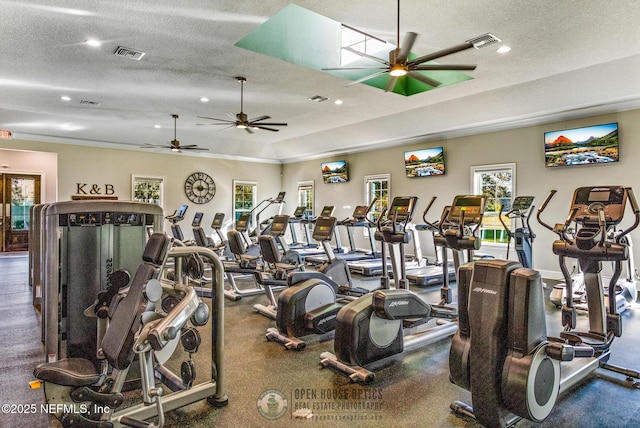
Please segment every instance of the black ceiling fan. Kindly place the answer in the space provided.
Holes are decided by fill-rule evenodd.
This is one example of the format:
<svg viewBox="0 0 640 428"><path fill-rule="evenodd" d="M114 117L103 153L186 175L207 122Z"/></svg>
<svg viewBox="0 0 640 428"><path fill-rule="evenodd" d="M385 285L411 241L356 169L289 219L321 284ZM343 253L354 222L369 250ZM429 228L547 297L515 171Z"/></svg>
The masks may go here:
<svg viewBox="0 0 640 428"><path fill-rule="evenodd" d="M478 48L502 41L490 34L483 35L446 49L412 59L408 58L418 35L413 32L407 32L400 46L400 0L398 0L397 13L397 33L396 44L397 48L390 51L388 61L356 50L350 47L341 48L360 57L374 60L382 65L375 67L353 67L323 68L324 71L357 70L381 70L353 82L346 86L353 85L389 73L390 77L384 92L393 91L400 77L413 78L433 87L438 87L442 83L419 72L422 71L433 71L437 70L454 71L474 71L477 65L453 64L424 64L430 61L462 51L473 47Z"/></svg>
<svg viewBox="0 0 640 428"><path fill-rule="evenodd" d="M148 144L141 146L141 148L155 148L159 147L163 148L167 148L174 152L182 152L184 150L208 151L208 148L201 148L194 144L190 145L181 145L176 136L177 128L177 120L179 117L176 113L171 115L174 119L174 139L170 143L170 145Z"/></svg>
<svg viewBox="0 0 640 428"><path fill-rule="evenodd" d="M229 112L225 113L232 119L222 119L210 117L198 116L200 118L218 121L223 123L198 124L201 125L228 125L228 127L234 127L244 129L249 133L253 133L255 129L261 129L276 132L280 131L270 126L287 126L287 123L268 123L262 122L263 120L270 119L270 116L265 115L249 119L247 115L243 111L243 88L247 78L241 77L235 77L241 85L241 95L240 112L234 115L235 114Z"/></svg>

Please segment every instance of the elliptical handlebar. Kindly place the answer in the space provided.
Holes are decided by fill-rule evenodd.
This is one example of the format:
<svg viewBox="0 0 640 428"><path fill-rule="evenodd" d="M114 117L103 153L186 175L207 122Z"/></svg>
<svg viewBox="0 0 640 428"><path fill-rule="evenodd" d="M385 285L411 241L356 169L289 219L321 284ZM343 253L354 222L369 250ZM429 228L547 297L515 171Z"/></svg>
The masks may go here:
<svg viewBox="0 0 640 428"><path fill-rule="evenodd" d="M426 215L431 208L437 198L437 196L433 196L431 200L423 212L423 215L422 215L424 223L428 226L427 227L433 231L437 231L439 230L439 226L433 223L432 223L426 219Z"/></svg>
<svg viewBox="0 0 640 428"><path fill-rule="evenodd" d="M640 225L640 208L634 195L633 191L631 187L626 187L627 197L634 213L635 219L634 223L628 228L618 235L616 241L620 242L621 238L622 238Z"/></svg>
<svg viewBox="0 0 640 428"><path fill-rule="evenodd" d="M572 209L569 215L563 224L557 224L553 227L546 223L541 219L541 215L550 201L557 192L557 190L551 190L547 197L542 204L538 210L536 218L541 225L551 231L557 234L561 240L570 244L573 245L573 241L566 233L578 210L577 208Z"/></svg>
<svg viewBox="0 0 640 428"><path fill-rule="evenodd" d="M551 226L546 223L541 219L541 215L544 210L545 210L547 205L553 197L557 192L557 190L551 190L539 208L537 212L537 217L536 217L538 221L542 226L555 233L557 233L554 227Z"/></svg>
<svg viewBox="0 0 640 428"><path fill-rule="evenodd" d="M503 219L503 211L504 205L501 204L500 209L498 214L498 218L504 229L507 234L507 236L509 240L510 241L512 237L512 233L510 229L506 224ZM505 215L509 216L512 212L513 214L513 210L511 210Z"/></svg>

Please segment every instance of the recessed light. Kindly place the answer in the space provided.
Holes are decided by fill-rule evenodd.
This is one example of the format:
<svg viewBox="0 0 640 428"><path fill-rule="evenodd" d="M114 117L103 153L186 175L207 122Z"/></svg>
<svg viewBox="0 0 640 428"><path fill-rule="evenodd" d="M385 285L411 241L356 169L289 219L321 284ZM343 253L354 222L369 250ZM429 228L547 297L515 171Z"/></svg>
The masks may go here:
<svg viewBox="0 0 640 428"><path fill-rule="evenodd" d="M343 104L343 101L340 99L336 99L334 102L334 104L339 105Z"/></svg>
<svg viewBox="0 0 640 428"><path fill-rule="evenodd" d="M98 40L94 39L88 39L84 42L88 45L94 47L100 47L102 44L103 43Z"/></svg>
<svg viewBox="0 0 640 428"><path fill-rule="evenodd" d="M157 124L153 126L155 127L154 128L158 129L161 128L161 125Z"/></svg>
<svg viewBox="0 0 640 428"><path fill-rule="evenodd" d="M210 101L209 98L205 97L201 97L200 100L201 102L205 103Z"/></svg>
<svg viewBox="0 0 640 428"><path fill-rule="evenodd" d="M497 52L503 54L508 52L512 49L508 46L504 45L497 49Z"/></svg>
<svg viewBox="0 0 640 428"><path fill-rule="evenodd" d="M68 96L62 96L59 98L63 101L69 101L72 99Z"/></svg>

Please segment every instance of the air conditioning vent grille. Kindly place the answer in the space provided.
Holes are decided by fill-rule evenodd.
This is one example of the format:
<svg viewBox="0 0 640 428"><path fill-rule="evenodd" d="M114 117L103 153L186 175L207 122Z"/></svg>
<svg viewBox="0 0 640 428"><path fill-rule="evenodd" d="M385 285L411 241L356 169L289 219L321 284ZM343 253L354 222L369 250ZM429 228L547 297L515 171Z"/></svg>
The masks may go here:
<svg viewBox="0 0 640 428"><path fill-rule="evenodd" d="M495 36L489 33L485 34L466 41L470 43L477 49L501 42L501 40Z"/></svg>
<svg viewBox="0 0 640 428"><path fill-rule="evenodd" d="M140 60L145 54L144 52L138 51L124 47L120 46L121 47L118 47L114 53L115 55L128 58L134 60Z"/></svg>

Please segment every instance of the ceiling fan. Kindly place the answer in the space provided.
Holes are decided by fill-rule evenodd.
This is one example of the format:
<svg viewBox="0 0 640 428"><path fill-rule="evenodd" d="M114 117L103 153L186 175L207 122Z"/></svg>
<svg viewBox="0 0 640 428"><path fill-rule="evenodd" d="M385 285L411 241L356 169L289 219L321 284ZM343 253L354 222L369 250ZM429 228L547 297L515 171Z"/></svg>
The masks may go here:
<svg viewBox="0 0 640 428"><path fill-rule="evenodd" d="M419 72L436 70L455 71L474 71L477 65L451 64L424 64L430 61L462 51L473 47L478 49L487 45L500 42L501 40L490 34L483 35L446 49L412 59L409 59L409 55L418 35L413 32L407 32L400 46L400 0L398 0L397 13L397 33L396 44L397 48L389 51L389 61L356 50L348 46L341 48L361 57L373 60L382 65L377 67L355 67L323 68L324 71L357 70L371 69L379 71L352 82L348 86L363 82L387 73L391 76L385 88L385 92L393 91L400 77L406 77L415 79L433 87L438 87L442 83Z"/></svg>
<svg viewBox="0 0 640 428"><path fill-rule="evenodd" d="M265 115L249 119L247 115L243 111L243 88L246 81L246 77L235 77L241 85L241 99L240 112L234 115L235 114L229 112L225 113L232 119L220 119L211 117L197 116L200 118L218 121L223 123L219 123L199 124L202 125L228 125L228 127L234 127L244 129L249 133L253 133L255 129L261 129L276 132L280 131L269 126L287 126L287 123L268 123L262 122L263 120L270 119L270 116Z"/></svg>
<svg viewBox="0 0 640 428"><path fill-rule="evenodd" d="M194 144L190 145L181 145L176 136L177 124L177 120L179 117L176 113L171 115L174 119L174 139L170 143L170 145L146 144L140 147L143 148L158 148L156 147L168 148L174 152L182 152L182 150L208 151L209 149L205 148L201 148Z"/></svg>

